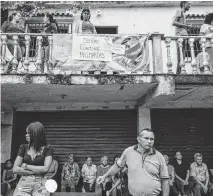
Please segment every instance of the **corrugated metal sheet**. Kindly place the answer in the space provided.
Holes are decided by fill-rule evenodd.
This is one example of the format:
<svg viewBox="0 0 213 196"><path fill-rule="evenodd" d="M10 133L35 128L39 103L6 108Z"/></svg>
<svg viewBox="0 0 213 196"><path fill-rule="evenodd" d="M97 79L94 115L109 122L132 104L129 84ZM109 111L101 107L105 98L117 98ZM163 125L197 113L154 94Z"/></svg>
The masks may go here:
<svg viewBox="0 0 213 196"><path fill-rule="evenodd" d="M152 127L155 131L156 138L155 143L157 149L173 158L174 153L178 150L182 152L184 158L189 162L193 162L194 158L193 157L195 153L199 152L203 154L204 162L209 162L213 157L213 144L212 140L213 128L213 109L192 109L188 110L184 109L178 110L166 110L155 109L151 110L152 123Z"/></svg>
<svg viewBox="0 0 213 196"><path fill-rule="evenodd" d="M112 164L113 158L116 154L120 155L126 147L135 144L137 131L137 115L136 111L123 111L83 111L61 112L16 112L15 121L16 126L15 127L13 137L13 144L12 153L13 157L16 156L18 147L21 143L25 143L25 139L24 136L27 125L33 121L39 121L44 124L47 140L54 148L54 155L61 165L67 160L66 155L68 152L73 153L78 163L82 165L88 156L91 156L94 164L100 164L100 160L103 155L108 155Z"/></svg>

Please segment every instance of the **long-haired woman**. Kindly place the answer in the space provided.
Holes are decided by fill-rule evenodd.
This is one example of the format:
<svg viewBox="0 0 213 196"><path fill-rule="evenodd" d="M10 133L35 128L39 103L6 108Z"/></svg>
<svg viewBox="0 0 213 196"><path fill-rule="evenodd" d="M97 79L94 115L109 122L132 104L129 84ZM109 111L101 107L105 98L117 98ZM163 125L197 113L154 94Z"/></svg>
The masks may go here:
<svg viewBox="0 0 213 196"><path fill-rule="evenodd" d="M90 15L90 10L88 8L84 8L86 9L83 9L81 14L80 21L79 21L75 24L74 33L85 34L97 34L95 27L90 21L91 13Z"/></svg>
<svg viewBox="0 0 213 196"><path fill-rule="evenodd" d="M40 122L33 122L27 126L26 131L26 140L28 144L22 144L19 149L13 168L13 172L21 176L19 181L14 192L13 196L25 195L26 196L32 195L33 196L46 196L50 194L45 188L45 184L46 180L43 176L47 173L52 162L52 148L47 145L45 134L44 127Z"/></svg>

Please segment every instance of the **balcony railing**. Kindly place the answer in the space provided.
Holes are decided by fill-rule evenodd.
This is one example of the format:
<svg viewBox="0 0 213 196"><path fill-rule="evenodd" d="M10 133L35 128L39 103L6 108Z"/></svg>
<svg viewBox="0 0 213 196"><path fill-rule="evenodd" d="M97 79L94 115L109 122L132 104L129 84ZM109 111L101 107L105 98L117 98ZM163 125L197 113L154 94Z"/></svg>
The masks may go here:
<svg viewBox="0 0 213 196"><path fill-rule="evenodd" d="M148 46L149 64L148 69L141 71L117 71L118 73L131 74L202 74L213 74L210 69L210 64L208 60L208 56L206 52L206 45L213 47L213 38L204 36L165 36L162 34L154 33L148 36ZM22 73L36 74L49 73L56 73L53 61L53 35L29 33L23 34L11 34L1 33L1 45L0 49L1 65L1 73L13 74ZM49 43L49 57L48 62L49 67L43 70L41 70L43 62L42 49L43 51L42 41L45 36ZM19 40L24 38L25 48L25 52L22 61L18 61L18 54ZM7 57L8 50L7 46L9 38L13 40L14 48L13 54L10 54L10 58ZM79 70L77 71L69 72L69 74L75 73L80 74L85 73L85 70ZM195 49L195 44L200 43L200 50ZM180 68L179 72L177 72L179 66ZM100 72L105 70L99 70ZM99 35L93 35L96 36L101 36ZM197 56L198 56L199 54L199 60Z"/></svg>

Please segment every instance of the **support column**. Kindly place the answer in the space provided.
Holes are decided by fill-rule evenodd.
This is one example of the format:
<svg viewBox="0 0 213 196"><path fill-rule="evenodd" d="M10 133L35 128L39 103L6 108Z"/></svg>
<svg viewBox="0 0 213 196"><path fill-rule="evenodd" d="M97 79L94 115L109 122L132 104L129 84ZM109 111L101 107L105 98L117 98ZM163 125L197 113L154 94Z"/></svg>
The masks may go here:
<svg viewBox="0 0 213 196"><path fill-rule="evenodd" d="M138 107L138 130L137 129L138 133L141 129L146 128L151 128L151 119L150 110L151 109L147 108Z"/></svg>
<svg viewBox="0 0 213 196"><path fill-rule="evenodd" d="M162 39L164 36L164 34L161 34L157 32L151 35L152 39L152 46L153 52L152 50L153 58L153 73L156 74L162 74L163 72L163 62L162 51L162 47L161 45Z"/></svg>
<svg viewBox="0 0 213 196"><path fill-rule="evenodd" d="M11 148L12 136L13 118L13 111L1 111L1 161L2 163L6 161L6 160L11 158Z"/></svg>

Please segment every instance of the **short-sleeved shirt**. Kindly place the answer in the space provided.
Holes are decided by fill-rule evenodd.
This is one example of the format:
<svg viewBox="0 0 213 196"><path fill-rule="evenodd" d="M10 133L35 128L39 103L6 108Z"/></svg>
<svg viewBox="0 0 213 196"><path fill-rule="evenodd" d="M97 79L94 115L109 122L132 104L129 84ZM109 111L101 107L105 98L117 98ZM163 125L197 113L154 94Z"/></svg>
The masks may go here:
<svg viewBox="0 0 213 196"><path fill-rule="evenodd" d="M202 33L206 36L208 36L213 37L213 25L205 24L204 24L201 26L200 33ZM211 41L207 40L206 45L206 47L212 47L210 42Z"/></svg>
<svg viewBox="0 0 213 196"><path fill-rule="evenodd" d="M175 172L181 179L185 180L187 175L187 170L189 170L189 165L185 162L183 160L181 164L180 164L175 160L172 165L173 165Z"/></svg>
<svg viewBox="0 0 213 196"><path fill-rule="evenodd" d="M126 166L128 169L128 186L130 194L134 196L149 195L153 195L154 196L159 194L161 190L161 179L169 179L167 166L164 158L161 153L156 150L153 148L150 153L146 155L145 154L144 158L138 150L138 145L135 145L130 147L126 149L125 150L118 161L117 160L117 165L122 168Z"/></svg>
<svg viewBox="0 0 213 196"><path fill-rule="evenodd" d="M69 181L71 180L78 181L80 177L80 170L78 165L75 161L72 165L70 163L66 162L63 167L62 174L63 179Z"/></svg>
<svg viewBox="0 0 213 196"><path fill-rule="evenodd" d="M28 154L27 153L29 146L28 144L21 144L17 156L23 157L23 163L25 163L31 165L41 166L45 164L44 163L45 157L50 156L52 156L53 152L53 149L49 146L44 146L44 147L43 151L41 155L38 155L32 160L31 156Z"/></svg>
<svg viewBox="0 0 213 196"><path fill-rule="evenodd" d="M85 173L85 175L84 182L91 183L93 181L96 176L97 169L96 165L92 164L93 165L89 166L86 164L84 164L81 171L83 172L81 173ZM88 180L85 179L87 178Z"/></svg>
<svg viewBox="0 0 213 196"><path fill-rule="evenodd" d="M182 9L178 9L180 10L177 10L176 15L175 13L174 19L176 19L179 23L184 24L186 24L186 18L185 14ZM175 35L179 36L184 35L188 35L188 33L186 29L187 28L176 27Z"/></svg>
<svg viewBox="0 0 213 196"><path fill-rule="evenodd" d="M200 164L202 165L197 165L197 163L195 162L193 162L190 167L190 176L197 177L197 179L201 181L201 182L205 182L206 180L207 175L209 175L207 165L204 163Z"/></svg>

